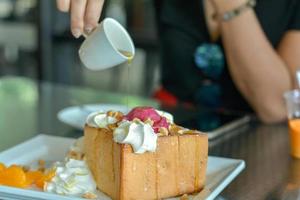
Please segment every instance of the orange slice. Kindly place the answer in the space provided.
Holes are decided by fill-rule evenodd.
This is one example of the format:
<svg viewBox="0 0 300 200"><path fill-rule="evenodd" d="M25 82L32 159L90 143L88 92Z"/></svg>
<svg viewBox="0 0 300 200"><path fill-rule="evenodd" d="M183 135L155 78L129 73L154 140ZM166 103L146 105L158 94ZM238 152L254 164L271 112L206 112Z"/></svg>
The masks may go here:
<svg viewBox="0 0 300 200"><path fill-rule="evenodd" d="M0 184L3 185L15 187L24 188L28 186L26 180L26 176L22 168L14 165L15 166L11 166L1 171L0 176Z"/></svg>
<svg viewBox="0 0 300 200"><path fill-rule="evenodd" d="M4 170L5 168L6 170L6 166L2 163L0 163L0 172Z"/></svg>
<svg viewBox="0 0 300 200"><path fill-rule="evenodd" d="M35 183L38 188L43 189L46 182L49 182L55 175L55 170L51 170L45 174L39 179L35 182Z"/></svg>
<svg viewBox="0 0 300 200"><path fill-rule="evenodd" d="M7 167L2 163L0 163L0 185L10 186L14 187L25 188L32 185L36 185L38 188L43 189L45 183L51 181L51 180L55 175L56 171L57 170L53 169L45 173L39 170L33 171L29 171L25 172L22 166L14 165L9 166L11 167Z"/></svg>
<svg viewBox="0 0 300 200"><path fill-rule="evenodd" d="M42 172L40 171L30 171L26 173L26 181L28 185L32 185L36 183L37 181L38 180L42 178L44 176Z"/></svg>

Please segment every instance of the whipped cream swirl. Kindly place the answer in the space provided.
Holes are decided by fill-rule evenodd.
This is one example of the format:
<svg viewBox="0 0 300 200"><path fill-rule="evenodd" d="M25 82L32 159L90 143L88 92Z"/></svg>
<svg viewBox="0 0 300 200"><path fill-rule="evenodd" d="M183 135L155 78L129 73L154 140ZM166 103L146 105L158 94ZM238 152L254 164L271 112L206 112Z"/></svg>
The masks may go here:
<svg viewBox="0 0 300 200"><path fill-rule="evenodd" d="M68 159L64 162L56 162L54 166L56 170L56 174L51 181L46 184L44 189L45 191L59 194L66 195L76 196L80 197L87 193L95 194L96 190L96 184L90 171L87 165L83 160Z"/></svg>
<svg viewBox="0 0 300 200"><path fill-rule="evenodd" d="M86 121L89 126L99 128L107 128L108 125L116 123L118 120L114 117L108 116L107 113L96 112L92 112L87 118L87 121Z"/></svg>
<svg viewBox="0 0 300 200"><path fill-rule="evenodd" d="M129 144L131 145L135 153L139 153L140 154L146 152L146 151L155 152L157 144L157 133L156 135L153 129L150 125L138 120L134 120L136 121L122 121L119 125L114 131L114 141L118 143Z"/></svg>

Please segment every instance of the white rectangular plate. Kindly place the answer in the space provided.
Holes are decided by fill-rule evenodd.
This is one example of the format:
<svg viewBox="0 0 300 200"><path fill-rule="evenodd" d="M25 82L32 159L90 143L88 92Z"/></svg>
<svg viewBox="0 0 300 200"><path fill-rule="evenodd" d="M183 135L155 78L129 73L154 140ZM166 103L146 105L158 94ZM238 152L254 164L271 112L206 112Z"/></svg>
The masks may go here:
<svg viewBox="0 0 300 200"><path fill-rule="evenodd" d="M76 140L70 138L66 138L46 135L39 135L31 139L12 148L0 153L0 161L8 165L14 164L31 165L41 159L45 160L47 163L57 161L62 161L71 144ZM199 193L194 195L190 195L189 198L194 200L198 200L202 199L211 200L215 198L241 171L245 168L245 161L240 160L208 156L207 177L205 188ZM14 188L12 187L0 186L0 198L3 199L42 200L55 200L59 199L64 200L82 200L82 198L76 198L68 196L63 196L35 190ZM99 200L105 200L110 199L99 191ZM172 198L169 200L176 200L180 198Z"/></svg>

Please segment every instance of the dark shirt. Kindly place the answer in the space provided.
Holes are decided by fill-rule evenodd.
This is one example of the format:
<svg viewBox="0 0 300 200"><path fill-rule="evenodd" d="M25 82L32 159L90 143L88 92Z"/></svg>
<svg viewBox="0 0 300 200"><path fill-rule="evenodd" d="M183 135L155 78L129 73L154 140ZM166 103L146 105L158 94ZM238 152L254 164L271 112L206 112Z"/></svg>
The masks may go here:
<svg viewBox="0 0 300 200"><path fill-rule="evenodd" d="M195 66L194 57L195 48L204 43L211 42L205 19L203 2L200 0L185 1L181 0L160 0L157 6L158 10L159 31L161 46L162 83L165 88L183 101L188 101L196 103L195 98L195 92L203 83L203 75L200 69ZM257 17L268 39L274 48L278 46L284 34L289 30L300 30L300 0L258 0L255 9ZM221 106L229 109L250 111L251 109L248 103L242 96L231 79L226 60L225 61L225 67L218 82L221 88ZM216 42L224 52L221 40ZM255 43L255 36L251 38L244 38L244 40L251 40Z"/></svg>

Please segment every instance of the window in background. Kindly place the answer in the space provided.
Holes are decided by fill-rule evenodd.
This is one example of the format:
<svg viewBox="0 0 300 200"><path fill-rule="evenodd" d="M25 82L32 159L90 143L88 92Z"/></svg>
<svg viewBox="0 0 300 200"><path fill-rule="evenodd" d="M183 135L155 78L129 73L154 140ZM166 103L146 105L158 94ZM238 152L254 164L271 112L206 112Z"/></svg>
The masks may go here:
<svg viewBox="0 0 300 200"><path fill-rule="evenodd" d="M1 0L0 3L0 75L22 75L31 77L35 78L38 76L37 71L37 61L36 57L37 47L37 15L36 11L37 1L35 0Z"/></svg>
<svg viewBox="0 0 300 200"><path fill-rule="evenodd" d="M81 64L78 57L78 48L84 38L77 39L73 38L69 29L69 15L64 13L58 12L55 5L55 1L43 0L0 0L0 75L16 75L25 76L52 82L90 87L98 89L126 92L127 71L123 65L114 68L99 72L92 72L85 69ZM135 43L137 49L137 53L131 67L131 72L134 74L131 79L131 93L141 95L150 95L158 79L158 46L155 23L154 10L151 0L107 0L105 3L104 12L102 17L107 16L115 18L127 27Z"/></svg>

